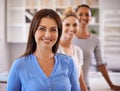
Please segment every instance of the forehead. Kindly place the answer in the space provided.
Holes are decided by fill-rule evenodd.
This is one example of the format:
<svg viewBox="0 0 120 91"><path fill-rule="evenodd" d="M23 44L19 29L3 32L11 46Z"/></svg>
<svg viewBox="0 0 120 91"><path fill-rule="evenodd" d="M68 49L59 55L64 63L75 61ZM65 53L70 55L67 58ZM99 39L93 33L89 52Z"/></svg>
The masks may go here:
<svg viewBox="0 0 120 91"><path fill-rule="evenodd" d="M55 19L48 17L45 17L41 18L39 25L46 26L52 26L50 27L54 26L57 26L57 24L55 20Z"/></svg>
<svg viewBox="0 0 120 91"><path fill-rule="evenodd" d="M74 16L70 16L66 18L65 18L63 22L67 22L70 23L75 22L79 22L77 18Z"/></svg>
<svg viewBox="0 0 120 91"><path fill-rule="evenodd" d="M78 13L84 12L89 13L91 12L89 8L85 7L80 7L77 12Z"/></svg>

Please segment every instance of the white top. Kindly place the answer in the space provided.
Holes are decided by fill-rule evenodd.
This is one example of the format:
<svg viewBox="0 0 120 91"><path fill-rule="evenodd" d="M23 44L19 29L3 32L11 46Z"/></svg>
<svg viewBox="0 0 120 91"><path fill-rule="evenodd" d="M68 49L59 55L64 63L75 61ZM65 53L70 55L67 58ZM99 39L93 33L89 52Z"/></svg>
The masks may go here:
<svg viewBox="0 0 120 91"><path fill-rule="evenodd" d="M72 57L76 66L77 67L79 76L80 76L81 71L81 67L83 64L83 53L81 49L77 46L73 44L73 50L74 48L73 56ZM57 52L60 53L68 55L64 52L64 51L62 47L63 46L59 46L59 47Z"/></svg>

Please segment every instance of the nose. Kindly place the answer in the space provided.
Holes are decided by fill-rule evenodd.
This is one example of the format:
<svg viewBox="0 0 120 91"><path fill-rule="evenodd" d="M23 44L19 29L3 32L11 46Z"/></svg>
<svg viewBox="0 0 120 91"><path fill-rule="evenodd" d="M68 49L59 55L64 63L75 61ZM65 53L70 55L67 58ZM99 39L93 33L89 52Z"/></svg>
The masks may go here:
<svg viewBox="0 0 120 91"><path fill-rule="evenodd" d="M45 33L45 37L50 37L51 34L49 30L48 29Z"/></svg>
<svg viewBox="0 0 120 91"><path fill-rule="evenodd" d="M83 14L82 19L85 19L88 18L84 15Z"/></svg>
<svg viewBox="0 0 120 91"><path fill-rule="evenodd" d="M74 32L74 27L72 26L70 26L70 31L73 32Z"/></svg>

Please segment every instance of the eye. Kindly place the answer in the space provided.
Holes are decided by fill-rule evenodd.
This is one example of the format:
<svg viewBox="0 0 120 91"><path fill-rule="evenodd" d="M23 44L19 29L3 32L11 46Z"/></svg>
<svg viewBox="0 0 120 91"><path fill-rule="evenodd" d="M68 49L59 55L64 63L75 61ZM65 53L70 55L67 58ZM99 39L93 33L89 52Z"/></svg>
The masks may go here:
<svg viewBox="0 0 120 91"><path fill-rule="evenodd" d="M56 28L51 28L50 31L53 32L57 32L59 30Z"/></svg>
<svg viewBox="0 0 120 91"><path fill-rule="evenodd" d="M79 16L83 16L82 12L81 14L80 12Z"/></svg>
<svg viewBox="0 0 120 91"><path fill-rule="evenodd" d="M66 23L65 26L70 26L70 24L68 23Z"/></svg>
<svg viewBox="0 0 120 91"><path fill-rule="evenodd" d="M73 26L76 27L77 25L77 23L74 23Z"/></svg>
<svg viewBox="0 0 120 91"><path fill-rule="evenodd" d="M87 13L84 15L87 17L90 15Z"/></svg>
<svg viewBox="0 0 120 91"><path fill-rule="evenodd" d="M40 26L39 28L38 26L38 30L42 31L46 31L46 28Z"/></svg>

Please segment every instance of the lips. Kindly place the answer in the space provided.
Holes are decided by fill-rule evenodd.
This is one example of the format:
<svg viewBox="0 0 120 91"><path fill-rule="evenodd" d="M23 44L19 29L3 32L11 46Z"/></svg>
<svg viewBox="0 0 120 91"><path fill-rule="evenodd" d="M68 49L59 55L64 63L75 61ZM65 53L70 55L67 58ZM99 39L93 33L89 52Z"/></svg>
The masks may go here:
<svg viewBox="0 0 120 91"><path fill-rule="evenodd" d="M82 20L81 19L80 23L86 23L88 21Z"/></svg>
<svg viewBox="0 0 120 91"><path fill-rule="evenodd" d="M52 41L52 39L42 39L42 41L45 41L43 42L48 43Z"/></svg>
<svg viewBox="0 0 120 91"><path fill-rule="evenodd" d="M72 30L71 32L67 32L70 34L74 34L74 32Z"/></svg>

